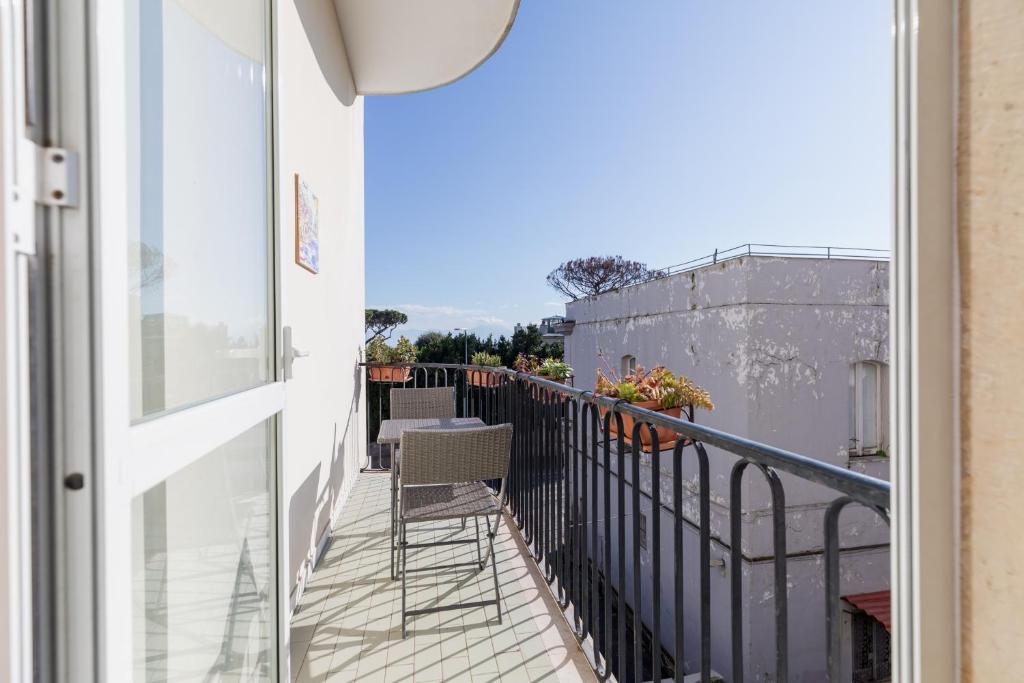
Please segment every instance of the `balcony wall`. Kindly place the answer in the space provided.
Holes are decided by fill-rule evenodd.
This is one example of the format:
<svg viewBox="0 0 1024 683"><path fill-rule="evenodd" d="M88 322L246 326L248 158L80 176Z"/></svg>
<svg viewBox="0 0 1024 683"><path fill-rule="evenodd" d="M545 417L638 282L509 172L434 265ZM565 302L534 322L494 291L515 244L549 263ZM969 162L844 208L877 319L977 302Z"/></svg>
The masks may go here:
<svg viewBox="0 0 1024 683"><path fill-rule="evenodd" d="M330 531L331 522L355 480L364 453L365 433L361 400L361 374L355 370L363 340L364 275L363 268L363 99L358 98L344 59L345 52L332 3L309 0L276 3L278 48L277 56L278 195L278 206L281 297L281 325L292 327L294 346L310 355L295 361L293 378L286 382L286 409L283 414L281 465L285 530L285 589L291 597L286 608L293 606ZM295 173L308 183L319 201L320 272L316 275L295 264Z"/></svg>

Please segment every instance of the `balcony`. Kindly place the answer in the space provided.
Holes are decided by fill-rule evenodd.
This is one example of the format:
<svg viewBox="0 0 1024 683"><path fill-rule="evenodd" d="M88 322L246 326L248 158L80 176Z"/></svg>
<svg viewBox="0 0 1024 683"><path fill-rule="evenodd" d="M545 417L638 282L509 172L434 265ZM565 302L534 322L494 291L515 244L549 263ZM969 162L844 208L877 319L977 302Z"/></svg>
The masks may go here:
<svg viewBox="0 0 1024 683"><path fill-rule="evenodd" d="M503 623L497 624L493 609L439 612L410 619L408 638L401 636L400 584L389 576L389 475L365 473L361 475L338 521L333 541L319 564L291 623L292 670L295 681L577 681L594 680L588 664L578 649L564 621L551 618L558 610L518 534L511 533L509 524L501 524L495 548L505 612ZM459 572L410 572L408 600L415 607L488 599L493 589L489 574L464 569ZM429 566L467 561L476 550L467 545L448 545L411 554L410 564ZM463 533L458 525L441 525L414 533L438 540L456 539Z"/></svg>
<svg viewBox="0 0 1024 683"><path fill-rule="evenodd" d="M421 680L593 680L646 681L849 680L851 648L843 629L849 574L888 564L889 483L824 462L543 379L500 369L438 364L412 364L406 381L366 383L368 470L388 468L391 454L373 443L380 421L387 418L390 388L453 386L458 416L478 417L488 424L512 423L514 434L505 519L497 547L499 579L507 619L498 626L492 610L474 609L413 618L408 640L401 639L398 584L389 577L388 476L364 471L337 527L333 543L316 571L291 628L298 679ZM409 583L416 604L471 600L489 589L483 574L419 574ZM458 525L440 524L425 531L439 541L465 533ZM429 561L458 562L457 546L444 546ZM649 433L649 446L641 445L641 430ZM887 662L874 670L884 679Z"/></svg>

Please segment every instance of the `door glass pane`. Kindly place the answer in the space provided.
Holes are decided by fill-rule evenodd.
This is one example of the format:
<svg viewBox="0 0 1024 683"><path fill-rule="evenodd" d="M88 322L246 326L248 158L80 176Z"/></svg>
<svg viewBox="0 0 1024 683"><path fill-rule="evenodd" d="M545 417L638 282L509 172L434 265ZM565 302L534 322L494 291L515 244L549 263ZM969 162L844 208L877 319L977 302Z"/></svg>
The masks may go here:
<svg viewBox="0 0 1024 683"><path fill-rule="evenodd" d="M878 415L877 404L878 391L877 386L877 366L871 363L860 363L858 366L860 375L862 435L863 442L861 448L877 448L879 444L877 419Z"/></svg>
<svg viewBox="0 0 1024 683"><path fill-rule="evenodd" d="M269 421L249 430L132 500L132 556L134 641L134 681L271 680L274 669L275 618L274 542L272 518L271 429Z"/></svg>
<svg viewBox="0 0 1024 683"><path fill-rule="evenodd" d="M128 120L136 122L137 145L131 145L138 169L129 237L129 279L132 418L140 418L266 383L270 370L268 252L267 76L264 56L265 9L263 0L241 0L228 4L181 0L145 0L137 4L137 100Z"/></svg>

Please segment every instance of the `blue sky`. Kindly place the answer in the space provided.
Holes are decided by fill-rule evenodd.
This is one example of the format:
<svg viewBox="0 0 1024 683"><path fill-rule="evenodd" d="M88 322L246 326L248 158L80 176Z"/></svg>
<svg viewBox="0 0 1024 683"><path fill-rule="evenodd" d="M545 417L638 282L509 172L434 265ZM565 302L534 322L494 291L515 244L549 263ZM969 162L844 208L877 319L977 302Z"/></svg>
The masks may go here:
<svg viewBox="0 0 1024 683"><path fill-rule="evenodd" d="M513 324L564 311L561 297L544 283L547 272L569 258L616 253L661 267L747 242L888 248L891 207L891 33L889 0L787 0L783 2L686 0L649 0L639 3L605 0L522 0L518 18L503 46L488 62L459 82L429 93L366 99L366 305L402 308L410 317L409 332L465 326L484 332L509 332Z"/></svg>

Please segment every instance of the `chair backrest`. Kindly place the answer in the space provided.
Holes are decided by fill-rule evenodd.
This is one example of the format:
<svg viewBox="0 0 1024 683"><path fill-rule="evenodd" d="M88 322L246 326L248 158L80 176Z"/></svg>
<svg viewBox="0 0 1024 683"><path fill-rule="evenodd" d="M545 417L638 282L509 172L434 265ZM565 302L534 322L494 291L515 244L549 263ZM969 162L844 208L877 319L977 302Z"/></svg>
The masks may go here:
<svg viewBox="0 0 1024 683"><path fill-rule="evenodd" d="M390 418L398 419L456 418L455 405L455 387L438 387L436 388L414 388L410 389L394 388L390 390Z"/></svg>
<svg viewBox="0 0 1024 683"><path fill-rule="evenodd" d="M411 430L404 431L401 438L401 486L433 485L504 479L508 473L513 429L511 423L493 426L443 430L437 429Z"/></svg>

